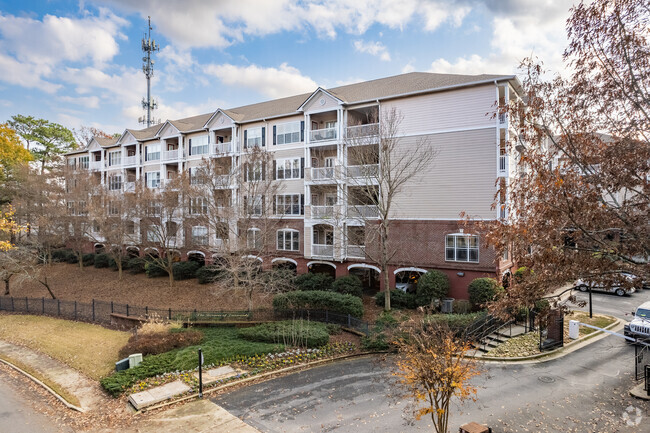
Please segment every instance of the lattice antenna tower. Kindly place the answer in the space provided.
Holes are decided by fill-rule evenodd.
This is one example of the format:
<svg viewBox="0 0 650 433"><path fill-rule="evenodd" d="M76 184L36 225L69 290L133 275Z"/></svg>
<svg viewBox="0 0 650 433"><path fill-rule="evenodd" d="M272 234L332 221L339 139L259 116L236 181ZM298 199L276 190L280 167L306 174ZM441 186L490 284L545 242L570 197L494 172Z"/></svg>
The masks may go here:
<svg viewBox="0 0 650 433"><path fill-rule="evenodd" d="M148 127L153 124L160 123L151 117L152 111L157 108L157 103L151 96L151 78L154 74L154 60L152 59L152 55L155 51L159 51L159 45L151 37L151 29L152 31L150 16L148 18L148 31L144 36L142 40L142 50L144 54L143 59L143 65L142 69L147 81L147 97L142 99L142 105L143 109L146 109L146 118L143 116L138 119L140 123L144 124Z"/></svg>

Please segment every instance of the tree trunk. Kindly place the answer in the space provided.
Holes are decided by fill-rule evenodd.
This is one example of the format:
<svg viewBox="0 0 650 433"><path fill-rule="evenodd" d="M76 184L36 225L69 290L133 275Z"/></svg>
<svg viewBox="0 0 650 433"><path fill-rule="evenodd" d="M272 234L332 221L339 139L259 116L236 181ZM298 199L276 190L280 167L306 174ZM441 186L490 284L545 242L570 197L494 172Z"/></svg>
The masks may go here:
<svg viewBox="0 0 650 433"><path fill-rule="evenodd" d="M121 281L122 281L123 270L122 267L122 260L120 256L119 260L116 261L116 264L118 268L118 280Z"/></svg>
<svg viewBox="0 0 650 433"><path fill-rule="evenodd" d="M381 268L383 276L384 282L384 294L385 304L384 311L391 311L390 290L390 282L388 265L387 236L387 228L383 222L380 222L380 242Z"/></svg>
<svg viewBox="0 0 650 433"><path fill-rule="evenodd" d="M47 280L47 277L45 277L41 280L38 281L46 288L52 299L56 299L56 297L51 289Z"/></svg>
<svg viewBox="0 0 650 433"><path fill-rule="evenodd" d="M5 291L4 296L9 296L10 294L10 277L4 279L5 285Z"/></svg>
<svg viewBox="0 0 650 433"><path fill-rule="evenodd" d="M171 257L170 256L167 260L167 268L169 276L169 282L170 288L173 288L174 284L173 271L173 262Z"/></svg>

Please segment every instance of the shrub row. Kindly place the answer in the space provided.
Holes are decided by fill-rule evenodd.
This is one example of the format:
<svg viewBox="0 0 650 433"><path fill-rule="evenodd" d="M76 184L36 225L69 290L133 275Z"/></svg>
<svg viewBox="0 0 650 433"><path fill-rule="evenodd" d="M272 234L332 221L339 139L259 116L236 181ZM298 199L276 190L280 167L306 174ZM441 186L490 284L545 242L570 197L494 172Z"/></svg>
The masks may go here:
<svg viewBox="0 0 650 433"><path fill-rule="evenodd" d="M499 293L504 290L503 289L494 278L476 278L469 285L468 290L470 303L475 307L481 307L485 304L494 300Z"/></svg>
<svg viewBox="0 0 650 433"><path fill-rule="evenodd" d="M340 277L335 280L328 274L316 273L309 273L300 275L295 278L295 284L299 291L322 291L333 292L361 297L363 291L361 279L354 275L349 275Z"/></svg>
<svg viewBox="0 0 650 433"><path fill-rule="evenodd" d="M446 323L452 331L457 332L461 331L469 326L475 321L485 316L486 312L482 311L468 314L435 314L427 316L427 321L442 323Z"/></svg>
<svg viewBox="0 0 650 433"><path fill-rule="evenodd" d="M354 317L360 318L363 314L363 305L361 299L355 296L323 291L295 291L276 295L273 300L273 307L275 311L283 311L295 309L303 309L326 310L342 314L349 314Z"/></svg>
<svg viewBox="0 0 650 433"><path fill-rule="evenodd" d="M252 341L271 343L278 343L286 345L313 348L322 346L328 343L329 339L328 327L323 323L300 320L289 320L264 324L248 328L243 328L238 330L238 335L242 338Z"/></svg>
<svg viewBox="0 0 650 433"><path fill-rule="evenodd" d="M199 344L203 339L203 334L195 330L184 330L180 332L164 332L150 333L143 335L135 335L131 337L126 345L119 352L119 357L124 358L134 353L142 353L143 356L148 355L164 353L177 348L180 348Z"/></svg>
<svg viewBox="0 0 650 433"><path fill-rule="evenodd" d="M416 295L402 291L402 290L395 289L390 291L390 296L391 308L404 309L413 309L417 308ZM379 292L374 297L376 305L383 307L385 306L385 292Z"/></svg>

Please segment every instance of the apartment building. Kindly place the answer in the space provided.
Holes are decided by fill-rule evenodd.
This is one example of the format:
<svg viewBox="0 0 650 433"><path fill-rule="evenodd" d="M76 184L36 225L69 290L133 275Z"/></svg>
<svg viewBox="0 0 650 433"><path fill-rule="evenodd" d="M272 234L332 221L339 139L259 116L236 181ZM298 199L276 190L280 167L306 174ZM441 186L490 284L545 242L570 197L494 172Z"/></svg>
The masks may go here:
<svg viewBox="0 0 650 433"><path fill-rule="evenodd" d="M474 221L488 221L507 217L507 188L517 152L508 144L513 133L507 114L494 115L496 105L521 96L521 87L516 76L411 73L328 89L319 88L308 93L166 122L143 130L126 129L118 140L94 138L87 148L66 154L68 167L93 177L117 194L129 194L139 181L151 189L162 188L183 172L195 175L205 161L217 161L224 173L211 174L213 188L223 189L223 207L267 206L279 221L274 254L261 260L264 267L284 265L302 272L328 272L335 276L358 274L368 286L380 287L379 268L369 257L369 249L375 240L369 239L367 227L378 213L373 204L355 199L354 188L363 186L381 166L354 159L349 149L363 139L363 145L371 149L380 145L382 120L388 112L398 113L401 120L395 135L403 152L411 152L418 143L426 142L436 154L430 167L408 181L394 199L391 213L391 239L396 240L389 274L392 285L430 269L440 269L450 277L452 298L467 298L467 287L473 278L484 276L500 277L512 265L508 257L497 257L466 221L461 221L461 212ZM182 218L174 223L187 226L175 244L182 257L201 255L207 262L229 252L227 237L206 226L194 226ZM263 201L245 193L248 178L263 176L280 186L277 193ZM264 152L271 162L259 171L248 166L247 155L252 148ZM140 251L136 235L129 249ZM230 175L238 169L244 176Z"/></svg>

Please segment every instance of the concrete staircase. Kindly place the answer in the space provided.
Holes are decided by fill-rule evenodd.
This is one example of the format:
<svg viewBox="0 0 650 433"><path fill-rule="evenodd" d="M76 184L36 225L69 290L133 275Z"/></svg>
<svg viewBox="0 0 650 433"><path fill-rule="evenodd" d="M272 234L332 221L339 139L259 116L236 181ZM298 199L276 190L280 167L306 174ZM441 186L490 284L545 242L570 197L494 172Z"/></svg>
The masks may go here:
<svg viewBox="0 0 650 433"><path fill-rule="evenodd" d="M496 331L483 338L482 340L473 344L475 349L475 356L481 356L512 338L523 334L527 331L523 326L514 324L509 324L500 328Z"/></svg>

